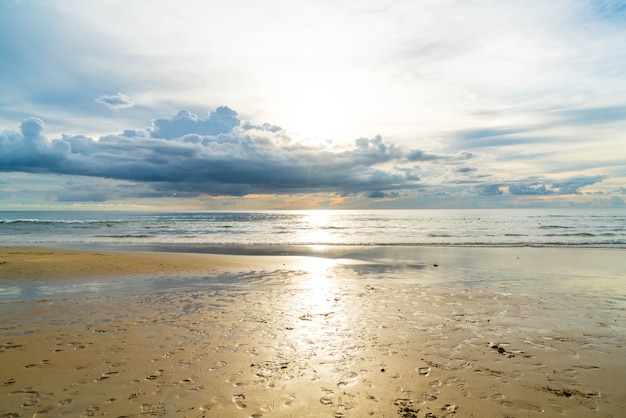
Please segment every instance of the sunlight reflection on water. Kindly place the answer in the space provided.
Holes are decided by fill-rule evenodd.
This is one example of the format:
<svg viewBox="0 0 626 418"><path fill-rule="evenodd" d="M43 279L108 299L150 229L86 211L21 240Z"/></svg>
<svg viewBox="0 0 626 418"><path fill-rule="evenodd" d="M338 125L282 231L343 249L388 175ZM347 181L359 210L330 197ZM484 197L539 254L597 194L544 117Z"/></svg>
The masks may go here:
<svg viewBox="0 0 626 418"><path fill-rule="evenodd" d="M297 241L304 243L329 243L335 240L328 229L330 225L331 217L332 212L324 211L306 211L305 215L302 219L302 228L299 232ZM325 247L324 245L313 245L312 247ZM318 251L324 250L323 248L319 248Z"/></svg>

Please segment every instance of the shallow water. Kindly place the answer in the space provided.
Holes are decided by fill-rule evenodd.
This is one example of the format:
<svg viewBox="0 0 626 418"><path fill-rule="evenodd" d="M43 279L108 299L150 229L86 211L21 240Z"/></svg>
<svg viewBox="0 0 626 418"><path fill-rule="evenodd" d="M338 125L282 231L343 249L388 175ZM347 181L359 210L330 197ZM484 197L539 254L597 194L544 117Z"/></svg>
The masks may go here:
<svg viewBox="0 0 626 418"><path fill-rule="evenodd" d="M394 282L419 285L435 285L441 288L461 286L465 288L515 293L539 294L548 286L559 291L572 292L619 304L626 300L626 257L621 249L501 247L497 248L443 247L354 247L327 246L323 247L284 247L280 254L291 254L279 268L254 268L237 271L213 271L192 275L122 276L103 279L78 279L21 281L6 279L0 282L0 301L9 301L75 297L162 293L185 291L225 289L263 289L278 286L296 288L317 286L319 282L343 283L359 285L365 281ZM190 248L176 246L160 248L181 251ZM238 252L250 254L243 246Z"/></svg>

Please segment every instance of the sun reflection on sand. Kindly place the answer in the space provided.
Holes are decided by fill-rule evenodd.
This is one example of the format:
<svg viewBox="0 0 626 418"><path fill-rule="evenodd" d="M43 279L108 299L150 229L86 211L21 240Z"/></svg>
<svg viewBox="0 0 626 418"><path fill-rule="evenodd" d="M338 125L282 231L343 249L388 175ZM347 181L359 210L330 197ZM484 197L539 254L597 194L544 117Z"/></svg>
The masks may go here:
<svg viewBox="0 0 626 418"><path fill-rule="evenodd" d="M298 267L302 272L307 272L300 283L301 287L306 290L306 299L307 305L313 306L325 305L325 298L330 290L334 287L332 270L337 266L337 262L331 259L311 257L307 257L302 259Z"/></svg>
<svg viewBox="0 0 626 418"><path fill-rule="evenodd" d="M291 338L298 340L297 344L303 344L307 347L327 337L329 322L337 313L336 294L338 290L338 284L333 269L339 264L336 260L312 257L306 257L301 259L298 269L305 272L298 285L300 291L296 300L292 300L286 311L291 311L300 325L294 329L299 331L290 333Z"/></svg>

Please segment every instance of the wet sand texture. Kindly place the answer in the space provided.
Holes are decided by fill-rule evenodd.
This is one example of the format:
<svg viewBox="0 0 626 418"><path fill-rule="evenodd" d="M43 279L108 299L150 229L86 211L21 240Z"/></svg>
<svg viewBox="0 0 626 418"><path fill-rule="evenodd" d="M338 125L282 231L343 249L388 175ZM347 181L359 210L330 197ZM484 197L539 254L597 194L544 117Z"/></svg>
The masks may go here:
<svg viewBox="0 0 626 418"><path fill-rule="evenodd" d="M149 295L105 296L0 303L0 417L50 416L323 417L541 417L615 417L626 416L624 327L624 303L598 307L598 300L574 292L552 291L510 294L496 290L411 283L404 281L335 278L329 271L322 281L297 270L276 270L275 277L299 275L304 280L296 286L253 286L246 288L157 293Z"/></svg>

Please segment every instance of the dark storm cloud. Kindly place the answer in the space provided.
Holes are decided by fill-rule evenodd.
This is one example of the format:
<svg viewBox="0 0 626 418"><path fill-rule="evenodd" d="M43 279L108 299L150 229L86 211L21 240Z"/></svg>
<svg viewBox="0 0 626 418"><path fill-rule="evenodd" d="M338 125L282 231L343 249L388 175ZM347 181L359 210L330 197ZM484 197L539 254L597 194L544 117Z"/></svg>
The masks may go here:
<svg viewBox="0 0 626 418"><path fill-rule="evenodd" d="M143 193L158 195L235 195L328 192L344 195L360 194L374 198L398 196L394 191L416 188L419 178L416 167L409 165L413 161L464 160L473 156L468 153L435 156L418 150L405 150L379 137L357 139L352 147L334 148L306 145L292 141L273 125L241 125L236 112L226 107L219 107L206 118L201 118L184 109L174 117L155 120L152 128L145 131L129 130L120 135L108 135L96 140L80 135L65 135L49 142L44 136L44 123L40 119L30 118L21 123L21 132L6 131L0 134L0 171L14 171L74 175L113 179L144 184ZM89 201L103 201L106 197L103 192L89 190ZM64 201L78 200L79 193L68 193L60 198Z"/></svg>

